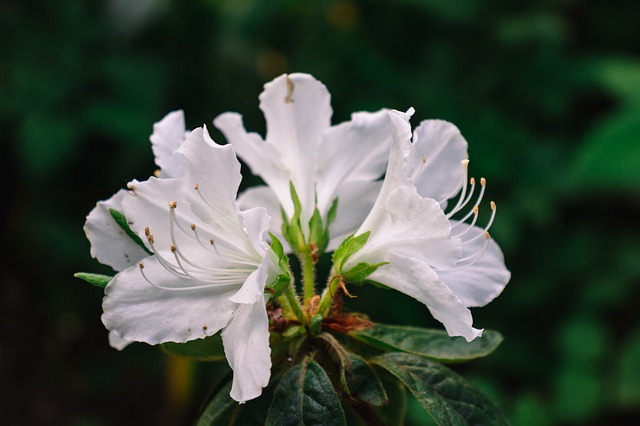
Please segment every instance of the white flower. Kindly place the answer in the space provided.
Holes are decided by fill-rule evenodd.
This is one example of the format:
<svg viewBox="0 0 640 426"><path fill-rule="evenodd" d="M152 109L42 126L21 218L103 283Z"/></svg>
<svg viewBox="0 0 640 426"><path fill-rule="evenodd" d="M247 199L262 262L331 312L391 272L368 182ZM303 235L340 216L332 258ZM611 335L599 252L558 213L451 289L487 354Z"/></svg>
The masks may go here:
<svg viewBox="0 0 640 426"><path fill-rule="evenodd" d="M272 232L279 235L281 226L280 206L289 218L293 216L294 209L290 192L290 181L294 186L302 204L301 223L306 237L308 232L308 224L316 206L324 221L334 200L339 199L336 219L330 228L330 241L327 250L332 250L346 237L356 230L371 208L380 189L379 179L384 172L393 128L385 110L372 113L362 112L354 113L350 121L331 126L330 94L324 85L308 74L292 74L280 76L266 85L260 97L260 107L265 115L267 130L265 139L255 133L246 133L241 116L236 113L224 113L213 121L233 146L241 159L247 163L253 173L261 177L268 185L249 189L239 196L238 202L241 207L265 206L273 219Z"/></svg>
<svg viewBox="0 0 640 426"><path fill-rule="evenodd" d="M472 327L472 317L468 307L485 305L499 295L510 278L500 250L487 232L495 216L495 203L491 203L492 214L485 229L475 226L480 204L485 188L485 180L481 181L481 189L471 208L467 207L474 194L475 180L467 186L467 143L453 124L437 120L425 120L416 130L411 144L411 129L407 122L408 114L390 112L397 133L391 148L386 176L377 201L356 235L371 231L368 242L345 263L343 270L347 271L360 262L371 264L389 262L373 272L368 278L409 295L425 304L435 318L442 322L450 336L462 336L470 342L483 331ZM443 210L448 199L460 191L459 199L446 215ZM461 221L450 220L455 215L462 215Z"/></svg>
<svg viewBox="0 0 640 426"><path fill-rule="evenodd" d="M105 201L100 201L88 215L84 228L85 233L91 245L90 254L101 263L109 266L116 271L121 271L137 263L150 254L132 240L115 221L110 210L122 212L122 199L126 191L122 189ZM160 121L154 124L150 139L155 157L155 163L160 168L158 176L162 178L175 177L179 175L181 167L181 161L179 156L174 154L175 150L185 141L187 135L183 111L179 110L168 114ZM109 336L109 344L120 351L130 343L123 339L111 330Z"/></svg>
<svg viewBox="0 0 640 426"><path fill-rule="evenodd" d="M231 146L221 146L212 141L206 129L200 128L193 131L176 152L183 160L178 178L153 179L143 182L133 181L129 186L131 191L121 194L121 206L131 229L145 240L151 255L117 274L105 289L102 322L121 339L156 344L167 342L184 342L209 336L221 331L226 356L234 373L231 395L236 401L243 402L257 397L268 383L271 367L268 322L264 293L265 285L276 277L279 272L266 240L269 218L263 208L257 208L239 212L235 200L241 177L239 164Z"/></svg>

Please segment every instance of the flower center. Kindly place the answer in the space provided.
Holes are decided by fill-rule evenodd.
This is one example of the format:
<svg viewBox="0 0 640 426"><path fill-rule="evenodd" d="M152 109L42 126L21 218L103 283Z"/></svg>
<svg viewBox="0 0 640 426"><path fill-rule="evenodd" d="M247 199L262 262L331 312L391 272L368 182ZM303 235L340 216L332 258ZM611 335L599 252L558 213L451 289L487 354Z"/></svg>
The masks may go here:
<svg viewBox="0 0 640 426"><path fill-rule="evenodd" d="M169 234L171 243L168 251L157 248L155 239L149 228L145 227L145 235L152 252L160 265L171 274L181 280L187 280L199 283L194 285L173 287L154 283L145 272L143 263L139 264L140 271L144 279L154 287L172 291L182 291L233 285L241 285L246 279L258 266L254 261L242 257L228 249L218 248L215 240L211 238L208 245L204 243L200 237L197 225L193 224L187 229L176 216L177 202L172 201L168 203L169 209ZM201 261L196 261L185 253L197 254ZM178 243L177 230L181 232L180 244ZM216 263L224 265L224 267L213 267ZM194 252L195 245L201 253ZM205 250L206 255L202 257L202 250ZM189 250L183 250L186 246Z"/></svg>

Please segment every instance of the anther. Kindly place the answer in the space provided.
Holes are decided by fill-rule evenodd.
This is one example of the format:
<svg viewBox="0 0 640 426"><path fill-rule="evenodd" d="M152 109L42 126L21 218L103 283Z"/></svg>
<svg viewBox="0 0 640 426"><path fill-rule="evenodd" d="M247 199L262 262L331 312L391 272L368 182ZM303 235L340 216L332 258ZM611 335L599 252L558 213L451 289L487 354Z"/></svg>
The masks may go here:
<svg viewBox="0 0 640 426"><path fill-rule="evenodd" d="M176 253L177 249L177 248L173 243L170 248L172 253Z"/></svg>
<svg viewBox="0 0 640 426"><path fill-rule="evenodd" d="M194 231L195 233L196 228L196 224L191 224L191 228L193 232Z"/></svg>
<svg viewBox="0 0 640 426"><path fill-rule="evenodd" d="M147 236L147 238L150 234L150 230L149 227L145 227L144 233L145 231L145 236Z"/></svg>
<svg viewBox="0 0 640 426"><path fill-rule="evenodd" d="M495 210L496 209L496 205L494 201L491 201L490 204L491 210Z"/></svg>
<svg viewBox="0 0 640 426"><path fill-rule="evenodd" d="M177 208L177 202L173 201L170 201L168 204L171 209L173 209Z"/></svg>
<svg viewBox="0 0 640 426"><path fill-rule="evenodd" d="M147 235L147 238L150 244L154 244L155 242L154 238L152 234L148 234L150 235Z"/></svg>
<svg viewBox="0 0 640 426"><path fill-rule="evenodd" d="M197 182L194 186L194 188L197 192L199 189L199 185Z"/></svg>
<svg viewBox="0 0 640 426"><path fill-rule="evenodd" d="M481 186L485 186L486 184L486 180L483 176L480 180L480 182Z"/></svg>

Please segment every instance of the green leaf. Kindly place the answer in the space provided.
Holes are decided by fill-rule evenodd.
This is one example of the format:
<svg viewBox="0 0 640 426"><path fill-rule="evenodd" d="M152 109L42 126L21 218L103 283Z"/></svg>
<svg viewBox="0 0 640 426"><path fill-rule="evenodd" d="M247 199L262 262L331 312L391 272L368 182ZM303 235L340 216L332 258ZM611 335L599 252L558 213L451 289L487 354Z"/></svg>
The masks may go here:
<svg viewBox="0 0 640 426"><path fill-rule="evenodd" d="M374 328L350 333L351 336L361 341L384 350L405 352L429 358L443 362L462 362L486 356L493 352L500 344L504 338L497 331L485 330L481 336L468 343L463 337L450 337L445 331L439 330L405 326L399 326L375 324Z"/></svg>
<svg viewBox="0 0 640 426"><path fill-rule="evenodd" d="M497 405L482 393L472 384L442 364L415 355L404 353L388 353L371 359L371 362L388 371L402 381L415 397L425 410L427 410L439 425L507 425L508 422Z"/></svg>
<svg viewBox="0 0 640 426"><path fill-rule="evenodd" d="M114 277L100 274L86 273L82 272L78 272L73 275L74 277L79 278L97 287L104 288Z"/></svg>
<svg viewBox="0 0 640 426"><path fill-rule="evenodd" d="M342 276L344 281L350 283L360 284L365 282L370 275L374 272L381 266L389 263L387 262L382 262L374 264L369 264L364 262L360 262L352 268L347 271L343 272Z"/></svg>
<svg viewBox="0 0 640 426"><path fill-rule="evenodd" d="M607 118L589 132L577 154L573 169L573 177L576 181L575 184L580 188L589 188L593 187L623 189L638 192L637 178L638 170L640 170L640 144L637 137L640 133L640 109L635 108L621 111Z"/></svg>
<svg viewBox="0 0 640 426"><path fill-rule="evenodd" d="M332 258L334 264L334 268L338 273L342 273L342 266L350 257L365 245L370 235L370 231L369 231L357 236L351 236L347 237L335 251Z"/></svg>
<svg viewBox="0 0 640 426"><path fill-rule="evenodd" d="M338 397L326 372L314 361L298 363L284 374L275 391L274 398L268 413L266 422L266 426L346 426L345 415Z"/></svg>
<svg viewBox="0 0 640 426"><path fill-rule="evenodd" d="M147 248L142 241L139 236L132 231L124 215L120 212L114 209L109 208L109 212L114 220L121 228L126 234L128 236L138 245L142 248L150 255L153 255Z"/></svg>
<svg viewBox="0 0 640 426"><path fill-rule="evenodd" d="M230 397L231 382L229 382L218 391L211 400L207 403L194 426L206 426L231 425L234 410L239 404Z"/></svg>
<svg viewBox="0 0 640 426"><path fill-rule="evenodd" d="M362 357L349 352L348 357L350 362L350 366L347 370L346 375L346 382L348 387L348 391L351 397L355 399L366 403L373 406L382 406L389 402L387 395L375 371Z"/></svg>
<svg viewBox="0 0 640 426"><path fill-rule="evenodd" d="M171 355L182 356L203 361L217 361L224 360L225 356L221 338L219 334L182 343L167 342L160 345L163 351Z"/></svg>

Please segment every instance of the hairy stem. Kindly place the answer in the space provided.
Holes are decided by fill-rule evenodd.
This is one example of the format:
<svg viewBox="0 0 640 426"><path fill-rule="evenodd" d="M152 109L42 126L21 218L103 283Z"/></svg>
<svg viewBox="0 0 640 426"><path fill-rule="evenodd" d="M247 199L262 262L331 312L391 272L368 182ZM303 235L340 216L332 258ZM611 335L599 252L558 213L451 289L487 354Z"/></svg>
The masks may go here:
<svg viewBox="0 0 640 426"><path fill-rule="evenodd" d="M293 289L293 280L291 284L284 289L283 293L288 303L288 307L292 310L298 320L302 324L307 324L307 319L305 315L295 292Z"/></svg>
<svg viewBox="0 0 640 426"><path fill-rule="evenodd" d="M307 307L311 298L315 296L315 266L311 252L308 250L303 251L305 252L300 253L300 258L302 270L303 279L304 297L304 303Z"/></svg>
<svg viewBox="0 0 640 426"><path fill-rule="evenodd" d="M340 286L342 279L339 275L332 275L329 279L327 287L323 293L320 302L318 309L318 314L325 317L331 307L334 297Z"/></svg>

